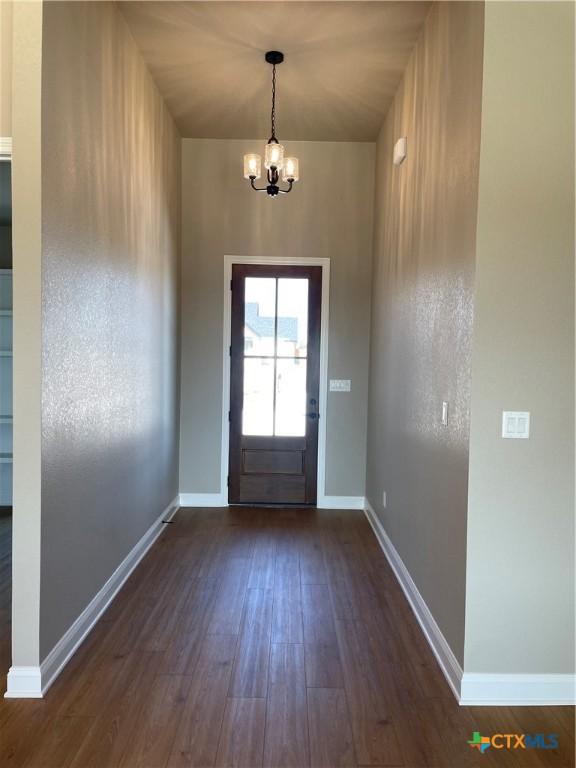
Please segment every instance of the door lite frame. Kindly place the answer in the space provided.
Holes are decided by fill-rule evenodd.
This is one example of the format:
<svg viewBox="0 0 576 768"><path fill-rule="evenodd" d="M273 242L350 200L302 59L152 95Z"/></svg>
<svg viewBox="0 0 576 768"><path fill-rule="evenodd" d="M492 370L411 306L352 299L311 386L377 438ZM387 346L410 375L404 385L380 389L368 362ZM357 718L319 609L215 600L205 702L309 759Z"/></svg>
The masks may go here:
<svg viewBox="0 0 576 768"><path fill-rule="evenodd" d="M223 507L228 505L229 432L228 414L230 407L230 373L231 367L230 350L231 346L232 270L233 265L291 266L318 266L322 268L322 281L320 342L319 398L318 408L320 415L318 427L317 476L317 507L326 507L325 492L326 445L326 417L328 382L328 349L330 264L330 258L297 257L293 258L265 258L228 256L224 256L224 286L223 347L222 430L221 437L221 465L220 502Z"/></svg>

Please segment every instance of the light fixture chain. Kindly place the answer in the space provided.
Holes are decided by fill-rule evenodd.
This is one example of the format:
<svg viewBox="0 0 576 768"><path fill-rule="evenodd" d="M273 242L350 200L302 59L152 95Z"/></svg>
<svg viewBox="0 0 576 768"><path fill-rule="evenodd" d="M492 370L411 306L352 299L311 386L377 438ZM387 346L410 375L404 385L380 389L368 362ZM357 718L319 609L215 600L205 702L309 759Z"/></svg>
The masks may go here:
<svg viewBox="0 0 576 768"><path fill-rule="evenodd" d="M273 65L272 80L272 98L271 121L271 138L275 140L276 139L275 130L275 109L276 87L276 64Z"/></svg>

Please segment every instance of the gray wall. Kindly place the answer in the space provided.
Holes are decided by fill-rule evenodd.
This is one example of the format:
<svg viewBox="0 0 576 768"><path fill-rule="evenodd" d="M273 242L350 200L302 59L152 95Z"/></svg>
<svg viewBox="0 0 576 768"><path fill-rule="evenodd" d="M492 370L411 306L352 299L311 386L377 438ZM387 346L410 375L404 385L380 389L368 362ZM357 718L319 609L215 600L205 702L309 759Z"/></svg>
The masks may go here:
<svg viewBox="0 0 576 768"><path fill-rule="evenodd" d="M466 532L471 344L482 67L483 6L479 3L436 3L432 9L380 135L377 148L374 259L372 286L372 332L368 434L367 495L459 662L463 663L466 551ZM400 136L407 136L408 154L402 166L392 166L392 146ZM449 427L441 426L442 400L449 401ZM383 508L382 493L387 492L387 508Z"/></svg>
<svg viewBox="0 0 576 768"><path fill-rule="evenodd" d="M191 493L219 493L220 487L222 393L223 285L223 255L262 257L310 256L331 258L329 377L353 379L351 394L334 393L328 397L326 494L364 496L365 478L366 422L374 146L367 143L284 142L290 152L300 157L302 179L289 196L275 199L253 192L242 177L243 153L263 150L265 141L183 140L182 175L183 234L182 247L182 355L180 465L180 491Z"/></svg>
<svg viewBox="0 0 576 768"><path fill-rule="evenodd" d="M485 44L472 379L465 668L467 672L552 673L574 671L574 65L574 5L570 3L503 3L487 3ZM502 409L531 411L530 440L504 440L500 438Z"/></svg>
<svg viewBox="0 0 576 768"><path fill-rule="evenodd" d="M42 309L43 313L42 376L42 517L40 654L43 659L178 491L177 317L180 139L118 10L110 3L44 3L42 138Z"/></svg>

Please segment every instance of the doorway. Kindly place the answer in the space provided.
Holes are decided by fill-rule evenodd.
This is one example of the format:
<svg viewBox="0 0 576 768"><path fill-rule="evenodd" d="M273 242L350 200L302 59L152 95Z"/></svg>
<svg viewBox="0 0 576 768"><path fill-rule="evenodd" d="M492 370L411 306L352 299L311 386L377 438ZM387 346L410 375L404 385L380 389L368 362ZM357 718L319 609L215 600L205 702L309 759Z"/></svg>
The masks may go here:
<svg viewBox="0 0 576 768"><path fill-rule="evenodd" d="M305 264L232 264L231 314L228 503L235 504L315 505L317 501L318 454L320 411L320 361L322 305L322 267Z"/></svg>
<svg viewBox="0 0 576 768"><path fill-rule="evenodd" d="M12 214L11 187L11 157L2 153L2 143L0 139L0 673L4 681L10 665L11 655L11 607L12 585L11 571L12 555L12 509L13 461L12 446L13 442L12 375L12 330L13 326L12 295ZM0 694L6 689L0 688Z"/></svg>

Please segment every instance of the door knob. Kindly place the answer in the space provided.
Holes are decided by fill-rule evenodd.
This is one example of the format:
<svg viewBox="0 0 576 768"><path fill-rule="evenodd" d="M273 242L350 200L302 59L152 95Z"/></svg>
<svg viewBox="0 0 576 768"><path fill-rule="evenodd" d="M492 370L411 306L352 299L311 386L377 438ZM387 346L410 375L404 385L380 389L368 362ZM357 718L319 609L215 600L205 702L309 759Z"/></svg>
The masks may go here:
<svg viewBox="0 0 576 768"><path fill-rule="evenodd" d="M318 418L318 414L314 412L312 412L307 414L310 419L314 419Z"/></svg>

